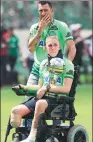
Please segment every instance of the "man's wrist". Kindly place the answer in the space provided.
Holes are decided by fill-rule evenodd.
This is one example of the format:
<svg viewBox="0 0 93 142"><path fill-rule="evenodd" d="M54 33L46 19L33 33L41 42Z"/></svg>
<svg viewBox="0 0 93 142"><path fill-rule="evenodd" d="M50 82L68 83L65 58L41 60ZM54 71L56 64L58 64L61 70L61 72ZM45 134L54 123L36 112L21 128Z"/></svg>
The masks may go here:
<svg viewBox="0 0 93 142"><path fill-rule="evenodd" d="M51 88L49 84L45 87L47 88L47 92L49 92L50 88Z"/></svg>
<svg viewBox="0 0 93 142"><path fill-rule="evenodd" d="M37 32L37 36L36 34L37 39L40 39L41 35L41 33Z"/></svg>
<svg viewBox="0 0 93 142"><path fill-rule="evenodd" d="M43 88L45 92L49 92L50 88L51 88L49 84L44 86L43 87Z"/></svg>
<svg viewBox="0 0 93 142"><path fill-rule="evenodd" d="M42 33L41 29L38 29L37 35L40 37L42 34Z"/></svg>

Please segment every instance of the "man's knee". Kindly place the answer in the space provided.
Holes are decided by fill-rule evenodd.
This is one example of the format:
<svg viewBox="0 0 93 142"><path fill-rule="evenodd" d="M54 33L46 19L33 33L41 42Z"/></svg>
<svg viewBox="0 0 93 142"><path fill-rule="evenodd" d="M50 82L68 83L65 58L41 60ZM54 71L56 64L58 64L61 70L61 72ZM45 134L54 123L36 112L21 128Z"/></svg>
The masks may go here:
<svg viewBox="0 0 93 142"><path fill-rule="evenodd" d="M40 109L40 111L44 111L48 106L48 104L46 100L38 100L36 103L36 109Z"/></svg>
<svg viewBox="0 0 93 142"><path fill-rule="evenodd" d="M21 124L21 120L22 116L20 115L19 110L17 107L14 107L11 112L11 116L10 123L12 127L16 128L20 126Z"/></svg>
<svg viewBox="0 0 93 142"><path fill-rule="evenodd" d="M19 112L19 108L17 107L13 107L11 111L11 113L16 114L20 113Z"/></svg>

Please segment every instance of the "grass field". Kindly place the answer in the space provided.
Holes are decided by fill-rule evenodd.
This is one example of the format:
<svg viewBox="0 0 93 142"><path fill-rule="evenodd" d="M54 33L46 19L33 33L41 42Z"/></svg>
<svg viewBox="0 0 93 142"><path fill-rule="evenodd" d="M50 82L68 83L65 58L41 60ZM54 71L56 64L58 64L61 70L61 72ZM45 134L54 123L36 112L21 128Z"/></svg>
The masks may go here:
<svg viewBox="0 0 93 142"><path fill-rule="evenodd" d="M80 124L86 127L87 130L89 135L89 142L92 142L92 86L90 85L80 85L82 86L78 86L77 89L75 105L76 110L78 114L77 118L76 116L75 124ZM19 97L14 94L10 87L5 87L7 88L2 88L1 91L1 142L4 142L5 133L7 125L8 120L10 113L12 107L20 103L21 101L24 97ZM12 142L12 136L11 136L14 130L11 130L11 132L8 138L7 142Z"/></svg>

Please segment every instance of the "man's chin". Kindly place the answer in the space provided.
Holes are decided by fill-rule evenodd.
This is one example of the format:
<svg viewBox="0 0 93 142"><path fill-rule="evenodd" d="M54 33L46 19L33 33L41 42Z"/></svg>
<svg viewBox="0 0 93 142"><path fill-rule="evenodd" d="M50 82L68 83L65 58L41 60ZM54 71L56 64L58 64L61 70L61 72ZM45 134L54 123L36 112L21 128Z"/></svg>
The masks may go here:
<svg viewBox="0 0 93 142"><path fill-rule="evenodd" d="M54 57L58 54L56 53L51 53L50 56L52 57Z"/></svg>

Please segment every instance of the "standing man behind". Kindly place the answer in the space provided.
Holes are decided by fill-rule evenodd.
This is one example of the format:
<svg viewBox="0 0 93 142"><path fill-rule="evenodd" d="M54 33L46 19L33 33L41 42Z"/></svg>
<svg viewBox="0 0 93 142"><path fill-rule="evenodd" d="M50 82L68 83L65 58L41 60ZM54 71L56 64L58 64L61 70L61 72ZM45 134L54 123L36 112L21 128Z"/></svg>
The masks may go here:
<svg viewBox="0 0 93 142"><path fill-rule="evenodd" d="M11 70L12 75L11 76L11 83L16 83L14 82L18 83L17 72L14 72L14 67L16 63L19 53L19 41L18 37L14 34L14 31L12 27L9 27L7 31L8 35L9 35L8 46L8 59Z"/></svg>
<svg viewBox="0 0 93 142"><path fill-rule="evenodd" d="M76 51L75 45L73 41L73 37L71 36L70 31L66 23L59 21L53 18L53 14L54 10L53 11L52 5L50 1L39 1L38 5L39 19L38 23L35 24L31 26L29 40L28 47L29 45L29 50L32 52L34 52L34 61L35 61L27 84L29 85L32 84L36 84L38 83L39 73L39 68L41 61L42 61L47 58L47 53L44 47L46 38L50 35L57 36L61 46L62 53L64 54L65 47L67 46L68 50L68 59L72 61L74 59Z"/></svg>

